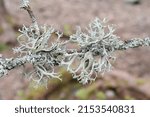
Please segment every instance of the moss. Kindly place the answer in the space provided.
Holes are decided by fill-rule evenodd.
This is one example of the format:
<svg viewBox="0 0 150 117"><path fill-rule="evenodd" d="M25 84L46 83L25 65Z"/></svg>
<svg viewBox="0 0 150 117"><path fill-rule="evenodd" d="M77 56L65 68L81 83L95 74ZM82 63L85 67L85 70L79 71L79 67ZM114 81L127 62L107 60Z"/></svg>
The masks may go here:
<svg viewBox="0 0 150 117"><path fill-rule="evenodd" d="M21 98L19 99L24 99L24 94L23 90L19 90L17 93L17 96Z"/></svg>
<svg viewBox="0 0 150 117"><path fill-rule="evenodd" d="M42 93L43 95L46 90L44 86L39 86L41 87L33 88L32 85L29 89L29 93L23 98L28 100L33 99L38 99L38 97L41 97Z"/></svg>
<svg viewBox="0 0 150 117"><path fill-rule="evenodd" d="M123 98L126 100L134 100L135 98L129 95L127 95Z"/></svg>
<svg viewBox="0 0 150 117"><path fill-rule="evenodd" d="M63 31L64 29L64 35L67 35L68 36L72 34L72 29L70 25L69 24L65 24L64 27Z"/></svg>
<svg viewBox="0 0 150 117"><path fill-rule="evenodd" d="M10 48L5 44L0 43L0 52L1 52L8 49Z"/></svg>
<svg viewBox="0 0 150 117"><path fill-rule="evenodd" d="M1 35L4 31L2 27L0 27L0 33Z"/></svg>
<svg viewBox="0 0 150 117"><path fill-rule="evenodd" d="M100 91L96 93L96 98L101 100L105 100L107 98L104 92L102 91Z"/></svg>
<svg viewBox="0 0 150 117"><path fill-rule="evenodd" d="M90 98L92 93L94 93L95 89L97 89L97 87L96 83L93 83L93 84L84 88L79 89L76 93L75 96L80 99L89 99Z"/></svg>
<svg viewBox="0 0 150 117"><path fill-rule="evenodd" d="M142 85L146 83L146 81L142 79L137 79L136 82L137 85Z"/></svg>
<svg viewBox="0 0 150 117"><path fill-rule="evenodd" d="M86 88L82 88L78 90L75 95L77 98L82 99L84 100L89 98L90 93Z"/></svg>
<svg viewBox="0 0 150 117"><path fill-rule="evenodd" d="M13 19L10 15L6 15L5 18L8 23L13 27L15 25Z"/></svg>
<svg viewBox="0 0 150 117"><path fill-rule="evenodd" d="M104 83L106 87L112 87L113 85L111 81L109 80L104 80Z"/></svg>

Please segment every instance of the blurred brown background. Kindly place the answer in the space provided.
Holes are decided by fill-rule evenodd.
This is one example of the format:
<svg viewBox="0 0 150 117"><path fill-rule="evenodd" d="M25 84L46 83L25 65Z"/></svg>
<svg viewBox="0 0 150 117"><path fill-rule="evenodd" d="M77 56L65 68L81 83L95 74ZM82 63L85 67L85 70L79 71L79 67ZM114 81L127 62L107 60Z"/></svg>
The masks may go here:
<svg viewBox="0 0 150 117"><path fill-rule="evenodd" d="M96 81L90 84L84 86L80 84L75 80L72 79L70 74L63 70L61 71L64 77L62 82L58 80L51 80L49 84L47 89L44 87L40 87L36 89L32 86L28 79L25 79L22 75L22 68L18 68L10 72L9 75L4 77L0 79L0 99L150 99L150 47L141 47L143 48L130 49L126 51L118 52L116 54L117 59L114 64L113 62L114 68L111 72L107 73L103 76L99 76ZM110 24L115 24L117 29L116 28L116 33L123 40L139 37L139 38L150 37L150 0L141 0L141 4L132 4L124 1L127 0L31 0L31 5L39 23L44 24L51 25L57 29L63 31L67 35L71 34L75 32L75 28L78 24L82 27L86 27L89 23L92 20L96 17L99 17L100 19L107 18ZM19 35L18 30L22 25L22 24L29 25L31 22L28 15L25 11L19 9L20 0L0 0L0 53L4 55L4 57L9 57L14 56L12 52L11 48L17 46L17 42L16 37Z"/></svg>

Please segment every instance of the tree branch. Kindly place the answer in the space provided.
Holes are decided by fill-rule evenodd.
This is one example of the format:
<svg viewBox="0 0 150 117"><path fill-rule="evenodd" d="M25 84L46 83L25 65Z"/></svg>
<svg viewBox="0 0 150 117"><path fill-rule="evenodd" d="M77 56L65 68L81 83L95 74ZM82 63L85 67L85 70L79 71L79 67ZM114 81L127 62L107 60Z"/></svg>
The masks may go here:
<svg viewBox="0 0 150 117"><path fill-rule="evenodd" d="M43 53L40 55L33 55L31 56L27 55L23 57L15 58L5 59L1 57L0 58L0 77L3 77L1 76L8 74L4 72L8 71L7 72L13 69L22 65L26 65L24 64L29 63L33 64L44 59L44 55L43 57L42 54L46 53L47 54L52 52L46 51L41 50L41 51L38 52L41 53L39 52ZM123 44L119 45L115 45L115 47L114 47L116 51L119 50L121 51L124 50L131 48L136 48L144 46L150 46L150 38L146 38L144 39L135 39L124 41ZM74 52L68 50L68 53L71 54ZM93 48L89 48L89 52L91 49ZM107 49L111 48L109 47L107 48L105 49ZM77 51L80 52L81 52L81 50ZM59 64L55 64L56 66ZM96 56L98 56L97 54ZM59 61L58 63L60 63Z"/></svg>

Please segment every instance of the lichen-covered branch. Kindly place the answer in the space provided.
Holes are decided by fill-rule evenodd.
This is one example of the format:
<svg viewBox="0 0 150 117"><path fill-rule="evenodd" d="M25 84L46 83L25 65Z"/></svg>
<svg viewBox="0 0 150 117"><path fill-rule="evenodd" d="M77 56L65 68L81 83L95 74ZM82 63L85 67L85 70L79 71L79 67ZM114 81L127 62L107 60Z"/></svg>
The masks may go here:
<svg viewBox="0 0 150 117"><path fill-rule="evenodd" d="M78 80L81 84L86 84L95 80L98 74L102 74L110 70L112 66L110 62L115 60L113 53L119 50L121 51L130 48L136 48L142 46L150 46L150 38L140 39L133 39L125 41L120 40L120 38L114 33L115 29L111 26L106 23L105 20L101 20L97 18L90 23L86 31L82 31L79 26L75 34L71 35L67 41L62 41L61 38L63 34L58 31L56 31L53 27L41 26L38 25L31 9L30 9L28 0L23 0L23 4L21 8L27 10L32 20L32 25L28 27L24 26L19 30L21 34L17 39L19 43L19 47L13 48L14 53L18 54L18 58L13 58L7 59L9 58L0 57L0 77L7 75L10 70L25 64L28 63L33 66L33 70L28 74L28 78L29 77L38 83L47 82L48 79L56 78L61 80L61 74L54 68L59 67L65 67L67 71L68 71L72 74L73 78ZM75 43L80 47L71 49L67 48L67 44L72 44ZM51 39L54 32L57 36L54 42L51 42Z"/></svg>
<svg viewBox="0 0 150 117"><path fill-rule="evenodd" d="M136 48L142 46L150 46L150 39L148 36L147 38L141 39L140 38L128 40L123 43L123 44L119 46L120 47L115 49L117 50L125 50L129 48Z"/></svg>

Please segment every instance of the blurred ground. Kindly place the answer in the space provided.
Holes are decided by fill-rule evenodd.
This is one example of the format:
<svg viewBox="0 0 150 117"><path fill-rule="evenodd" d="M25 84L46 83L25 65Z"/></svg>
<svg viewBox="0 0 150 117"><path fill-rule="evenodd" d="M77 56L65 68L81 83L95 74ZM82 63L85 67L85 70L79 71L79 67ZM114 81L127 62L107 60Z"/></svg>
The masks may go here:
<svg viewBox="0 0 150 117"><path fill-rule="evenodd" d="M21 72L22 70L18 68L18 69L11 71L9 75L0 80L0 99L150 99L150 47L141 47L143 48L132 49L122 52L116 52L117 59L114 64L114 68L111 72L107 73L102 77L97 78L96 82L85 86L83 86L76 81L77 80L72 80L70 74L64 71L62 71L64 75L64 82L56 81L51 81L47 89L42 87L35 89L29 86L29 81L21 76ZM86 27L90 21L96 17L109 19L109 24L115 24L117 29L116 32L121 38L123 40L139 37L139 38L150 37L150 6L150 0L141 0L141 4L136 5L132 5L124 2L124 0L42 0L34 0L31 4L35 13L40 24L45 24L52 25L57 29L63 31L68 34L74 32L77 25L79 25L82 27ZM23 25L21 24L30 25L30 20L26 12L19 9L19 0L4 0L4 5L0 5L0 53L4 54L4 56L8 57L15 56L12 54L11 47L17 46L16 38L18 35L17 29Z"/></svg>

